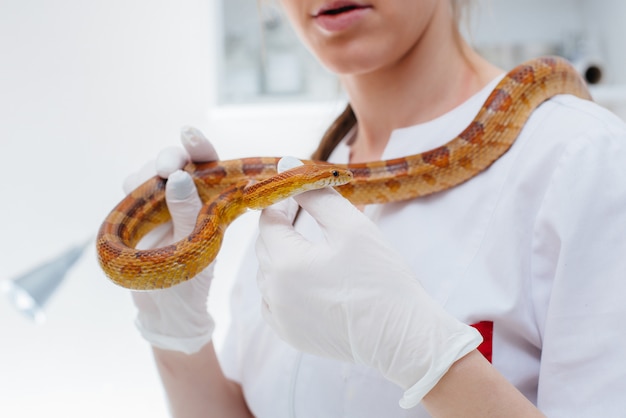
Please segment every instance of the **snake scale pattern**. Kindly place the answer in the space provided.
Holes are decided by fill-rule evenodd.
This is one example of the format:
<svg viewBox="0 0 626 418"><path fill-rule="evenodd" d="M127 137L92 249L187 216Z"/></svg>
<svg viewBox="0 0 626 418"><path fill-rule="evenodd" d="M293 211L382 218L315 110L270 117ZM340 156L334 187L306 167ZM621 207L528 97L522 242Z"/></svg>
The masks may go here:
<svg viewBox="0 0 626 418"><path fill-rule="evenodd" d="M308 188L332 186L356 205L400 201L424 196L451 188L468 180L486 169L511 147L533 110L546 100L558 94L572 94L585 99L591 99L584 81L567 61L558 57L542 57L517 66L499 82L469 126L443 146L423 153L391 160L332 166L324 162L306 161L302 166L277 175L276 166L279 158L246 158L234 160L187 164L184 169L191 174L204 204L194 230L188 237L165 247L145 250L134 249L136 245L147 232L170 219L165 202L165 180L155 176L132 192L113 209L101 226L96 241L99 262L106 275L114 282L124 287L137 290L166 288L191 278L209 265L217 256L225 230L231 222L250 208L259 209Z"/></svg>

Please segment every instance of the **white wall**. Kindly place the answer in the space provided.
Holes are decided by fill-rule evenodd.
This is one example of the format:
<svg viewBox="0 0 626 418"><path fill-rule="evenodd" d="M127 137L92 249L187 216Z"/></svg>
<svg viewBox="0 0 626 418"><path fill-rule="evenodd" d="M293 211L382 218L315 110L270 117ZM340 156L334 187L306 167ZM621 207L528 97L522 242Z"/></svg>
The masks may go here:
<svg viewBox="0 0 626 418"><path fill-rule="evenodd" d="M1 0L0 6L0 139L2 146L0 157L5 176L2 186L3 199L12 195L11 204L2 205L3 219L12 219L3 226L3 235L20 236L18 241L3 239L0 253L14 255L28 248L34 256L38 247L48 248L89 234L108 209L112 200L120 198L119 184L126 173L177 137L179 127L186 122L206 127L211 97L210 23L207 2L190 0L175 3L163 1L128 1L86 2L77 0L45 1ZM31 197L37 197L37 205L31 204Z"/></svg>
<svg viewBox="0 0 626 418"><path fill-rule="evenodd" d="M11 278L73 244L94 235L103 217L122 196L121 185L124 177L165 146L176 143L180 126L191 123L209 133L224 159L251 155L309 155L318 136L342 104L267 106L246 108L214 108L214 41L220 22L213 19L216 1L110 0L102 3L73 0L0 0L0 220L0 280ZM0 416L25 417L56 415L69 417L166 416L165 406L147 345L140 340L132 325L134 312L127 292L109 283L98 268L91 247L48 306L48 322L39 328L17 315L4 299L0 297ZM622 0L535 0L528 2L491 0L494 18L474 33L478 41L494 36L507 40L526 32L524 39L554 37L560 32L553 19L567 27L590 24L588 19L602 29L609 50L612 75L617 82L626 83L623 22L626 11ZM235 267L240 244L254 229L254 216L247 216L230 231L211 298L216 317L224 316L224 294ZM520 16L530 16L541 30L536 31ZM506 6L513 18L499 17Z"/></svg>
<svg viewBox="0 0 626 418"><path fill-rule="evenodd" d="M166 146L177 143L181 125L192 124L211 134L224 159L250 155L309 154L315 139L335 110L301 105L278 111L286 119L278 119L271 110L256 111L242 122L238 110L214 109L214 37L220 23L214 19L215 1L195 0L164 1L146 0L91 2L76 0L0 0L0 220L0 280L11 278L95 234L106 214L122 197L121 185L124 177ZM69 417L103 417L166 416L166 408L147 344L139 338L133 326L134 310L127 291L108 282L97 266L92 245L48 305L48 322L39 328L17 314L0 294L0 417L64 416ZM236 262L228 262L228 247L235 255L255 226L254 216L248 216L230 232L218 276L231 277ZM215 284L211 303L217 317L224 316L227 279ZM296 138L290 132L301 129Z"/></svg>
<svg viewBox="0 0 626 418"><path fill-rule="evenodd" d="M121 196L120 184L125 174L177 137L181 123L207 124L211 79L209 6L207 1L124 1L88 2L76 0L0 0L0 201L0 279L7 279L95 233L105 214ZM91 247L49 306L49 321L40 328L17 316L3 297L0 301L0 417L66 416L71 417L166 416L166 410L147 346L138 339L132 325L133 312L127 292L108 283L97 268Z"/></svg>

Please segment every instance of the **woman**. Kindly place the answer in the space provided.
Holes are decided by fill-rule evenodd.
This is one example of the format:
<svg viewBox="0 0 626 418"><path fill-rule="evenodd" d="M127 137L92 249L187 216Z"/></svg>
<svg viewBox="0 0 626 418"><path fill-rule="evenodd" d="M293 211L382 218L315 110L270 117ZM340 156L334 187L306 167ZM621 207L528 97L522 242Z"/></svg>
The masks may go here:
<svg viewBox="0 0 626 418"><path fill-rule="evenodd" d="M174 416L360 417L425 416L616 416L626 409L621 393L626 387L626 334L622 325L626 312L624 285L626 243L622 232L626 227L626 128L618 119L591 103L563 94L538 107L511 149L484 173L451 190L410 202L366 206L362 213L330 189L307 193L295 198L304 210L292 227L294 207L287 203L263 211L255 254L251 252L237 282L232 303L233 322L219 363L210 340L214 324L205 309L212 268L186 283L163 291L133 294L138 310L137 327L152 346ZM326 67L338 74L351 104L326 135L316 156L338 162L359 162L392 158L423 152L443 144L467 126L504 72L482 59L464 42L457 29L458 2L445 0L360 0L356 1L282 0L282 5L302 40ZM200 203L190 178L178 170L188 158L197 161L218 158L209 143L192 129L182 133L186 152L166 150L157 161L158 174L169 177L167 195L174 222L174 239L190 233ZM138 183L131 178L126 189Z"/></svg>

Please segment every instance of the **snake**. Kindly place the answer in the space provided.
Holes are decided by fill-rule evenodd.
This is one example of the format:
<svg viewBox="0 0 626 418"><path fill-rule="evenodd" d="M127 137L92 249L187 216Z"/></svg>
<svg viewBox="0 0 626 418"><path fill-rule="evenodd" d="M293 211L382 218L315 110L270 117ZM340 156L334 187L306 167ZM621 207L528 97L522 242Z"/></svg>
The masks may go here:
<svg viewBox="0 0 626 418"><path fill-rule="evenodd" d="M498 82L474 118L462 132L441 146L421 153L400 158L363 163L333 164L321 161L303 160L303 165L279 173L276 167L280 157L251 157L231 160L188 163L183 169L192 176L203 204L193 230L187 237L164 247L148 249L135 249L136 245L149 231L171 219L165 201L165 180L156 175L127 195L110 213L103 222L96 237L96 247L99 264L108 278L122 287L137 290L149 290L167 288L190 279L208 266L217 256L227 227L238 217L249 210L261 209L303 191L331 186L356 205L406 201L446 190L465 182L487 169L511 147L534 110L545 101L559 94L571 94L583 99L592 100L586 85L579 74L566 59L554 55L530 60L515 67Z"/></svg>

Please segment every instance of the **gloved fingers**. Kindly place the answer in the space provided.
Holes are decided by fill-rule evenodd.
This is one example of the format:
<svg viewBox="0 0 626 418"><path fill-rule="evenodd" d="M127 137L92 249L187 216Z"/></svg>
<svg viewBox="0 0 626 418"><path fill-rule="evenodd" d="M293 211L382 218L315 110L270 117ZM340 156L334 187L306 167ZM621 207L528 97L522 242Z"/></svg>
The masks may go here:
<svg viewBox="0 0 626 418"><path fill-rule="evenodd" d="M299 207L296 201L292 198L288 198L281 201L271 206L271 209L280 213L285 217L285 221L293 225L293 223L298 212Z"/></svg>
<svg viewBox="0 0 626 418"><path fill-rule="evenodd" d="M172 221L174 228L174 240L177 241L187 236L193 231L198 214L202 206L202 202L198 195L194 182L189 174L181 170L177 170L170 174L166 187L165 193L167 206L172 217Z"/></svg>
<svg viewBox="0 0 626 418"><path fill-rule="evenodd" d="M328 241L345 235L346 230L350 230L355 225L366 227L372 222L350 202L332 188L325 188L318 190L310 191L294 196L294 200L308 213L316 220L323 230ZM366 222L362 226L359 222L362 220Z"/></svg>
<svg viewBox="0 0 626 418"><path fill-rule="evenodd" d="M173 242L173 231L172 224L170 222L159 225L153 229L147 234L137 243L136 248L141 250L161 247L168 244Z"/></svg>
<svg viewBox="0 0 626 418"><path fill-rule="evenodd" d="M170 223L166 223L158 226L152 230L137 243L136 248L139 249L146 249L158 247L164 243L172 241L172 228ZM156 175L155 160L150 160L141 167L138 171L133 173L126 177L123 184L123 190L127 195L146 181Z"/></svg>
<svg viewBox="0 0 626 418"><path fill-rule="evenodd" d="M157 174L163 178L168 178L174 171L182 169L188 162L204 162L217 160L218 156L213 146L203 134L203 133L194 127L186 126L181 129L181 141L183 148L176 146L168 147L162 150L158 155L155 163Z"/></svg>
<svg viewBox="0 0 626 418"><path fill-rule="evenodd" d="M274 331L281 338L286 341L288 340L283 327L280 322L281 316L279 312L276 316L272 310L273 308L271 296L269 293L269 286L265 286L268 282L260 271L257 274L257 282L262 297L261 310L261 314L264 320Z"/></svg>
<svg viewBox="0 0 626 418"><path fill-rule="evenodd" d="M268 303L265 298L262 298L261 312L263 318L270 327L274 328L273 323L274 320L271 314L271 310Z"/></svg>
<svg viewBox="0 0 626 418"><path fill-rule="evenodd" d="M274 205L263 210L259 219L259 235L256 246L257 256L261 267L266 264L274 263L294 257L298 257L307 252L313 244L311 243L298 232L294 228L292 224L294 213L297 209L293 204L285 203L284 204Z"/></svg>
<svg viewBox="0 0 626 418"><path fill-rule="evenodd" d="M201 131L194 127L186 126L181 129L181 142L189 156L190 160L194 162L205 162L218 160L218 155L214 147Z"/></svg>
<svg viewBox="0 0 626 418"><path fill-rule="evenodd" d="M146 181L156 175L155 160L150 160L143 165L139 170L127 176L124 180L122 187L125 194L128 194L138 187Z"/></svg>
<svg viewBox="0 0 626 418"><path fill-rule="evenodd" d="M130 291L134 303L138 310L146 315L153 315L158 312L158 308L155 303L153 299L148 292L136 291Z"/></svg>
<svg viewBox="0 0 626 418"><path fill-rule="evenodd" d="M257 286L259 290L262 297L262 308L268 312L269 314L270 310L269 305L269 300L270 300L266 277L260 268L257 272Z"/></svg>
<svg viewBox="0 0 626 418"><path fill-rule="evenodd" d="M277 166L277 173L281 173L290 169L303 165L303 162L295 157L285 156L278 161Z"/></svg>
<svg viewBox="0 0 626 418"><path fill-rule="evenodd" d="M159 176L167 180L172 173L183 168L191 159L185 150L179 146L171 146L163 149L158 153L155 164L156 171Z"/></svg>
<svg viewBox="0 0 626 418"><path fill-rule="evenodd" d="M261 309L261 313L262 317L266 324L270 326L279 337L285 340L284 333L282 332L282 328L278 326L277 318L273 314L271 309L272 309L269 303L266 298L262 298Z"/></svg>
<svg viewBox="0 0 626 418"><path fill-rule="evenodd" d="M281 325L279 316L274 315L271 305L263 298L261 305L261 313L262 317L266 324L270 326L275 333L284 341L289 342L289 338L282 325Z"/></svg>

